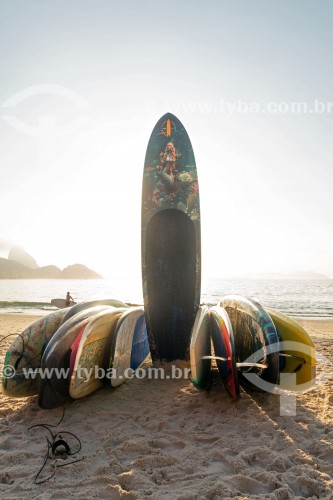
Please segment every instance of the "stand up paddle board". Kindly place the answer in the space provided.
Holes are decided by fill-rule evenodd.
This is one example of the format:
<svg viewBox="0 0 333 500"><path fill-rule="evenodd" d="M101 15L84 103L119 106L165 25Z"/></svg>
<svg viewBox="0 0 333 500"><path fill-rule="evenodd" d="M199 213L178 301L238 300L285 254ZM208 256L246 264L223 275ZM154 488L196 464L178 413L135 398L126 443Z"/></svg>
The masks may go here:
<svg viewBox="0 0 333 500"><path fill-rule="evenodd" d="M211 366L211 339L210 334L209 311L208 306L200 306L197 312L192 334L190 346L190 363L192 384L199 388L205 388L208 384L210 378Z"/></svg>
<svg viewBox="0 0 333 500"><path fill-rule="evenodd" d="M11 366L15 368L16 372L14 376L9 378L4 375L2 379L3 393L8 396L13 397L25 397L37 394L38 390L38 383L36 378L27 378L22 371L22 369L36 369L40 368L43 351L50 340L57 330L66 312L66 309L61 309L45 316L35 321L29 326L19 335L18 335L10 346L5 356L4 364L4 368Z"/></svg>
<svg viewBox="0 0 333 500"><path fill-rule="evenodd" d="M281 371L280 376L280 386L284 389L295 391L304 391L311 388L315 384L316 370L316 356L314 344L307 332L298 322L284 314L275 310L270 309L266 309L274 324L282 340L282 349L280 355L282 355L284 360L284 366ZM286 375L289 374L291 375L282 377L281 373Z"/></svg>
<svg viewBox="0 0 333 500"><path fill-rule="evenodd" d="M70 395L73 399L78 399L88 395L100 388L103 384L103 379L98 374L98 368L105 370L109 367L110 353L112 341L117 323L125 309L110 307L110 309L101 312L92 318L85 328L82 335L79 339L79 344L76 349L72 344L70 364L72 368L69 391Z"/></svg>
<svg viewBox="0 0 333 500"><path fill-rule="evenodd" d="M191 142L183 125L174 115L167 113L155 125L148 144L144 165L142 199L142 278L145 314L152 361L188 360L191 333L200 301L201 250L199 193L197 171Z"/></svg>
<svg viewBox="0 0 333 500"><path fill-rule="evenodd" d="M94 306L77 314L61 325L48 344L42 357L41 366L42 371L49 370L49 376L39 380L38 395L38 403L41 408L50 409L58 407L71 400L69 393L69 376L71 348L73 343L82 330L95 315L111 306Z"/></svg>
<svg viewBox="0 0 333 500"><path fill-rule="evenodd" d="M113 374L111 381L111 387L117 387L131 377L131 371L135 371L145 360L149 354L149 346L144 312L142 307L133 307L123 313L117 324L112 346L110 364Z"/></svg>
<svg viewBox="0 0 333 500"><path fill-rule="evenodd" d="M236 362L236 358L234 341L233 330L230 320L225 310L220 307L221 306L216 306L211 308L209 312L210 320L211 336L214 348L215 356L215 360L223 382L227 391L234 399L238 398L240 393L239 386Z"/></svg>
<svg viewBox="0 0 333 500"><path fill-rule="evenodd" d="M89 308L94 306L105 305L112 306L118 308L125 308L130 307L125 303L115 299L95 299L97 300L88 301L79 303L69 309L63 319L62 323L65 323L68 319L82 311Z"/></svg>
<svg viewBox="0 0 333 500"><path fill-rule="evenodd" d="M270 317L263 307L256 301L236 295L231 295L223 298L219 305L225 309L230 319L234 336L236 357L236 361L244 366L244 362L254 363L254 366L246 371L256 374L260 378L272 384L278 384L279 380L279 338L275 327ZM255 385L247 379L245 374L241 373L239 375L240 383L245 387L254 390L261 391L260 384ZM269 352L271 348L273 352Z"/></svg>

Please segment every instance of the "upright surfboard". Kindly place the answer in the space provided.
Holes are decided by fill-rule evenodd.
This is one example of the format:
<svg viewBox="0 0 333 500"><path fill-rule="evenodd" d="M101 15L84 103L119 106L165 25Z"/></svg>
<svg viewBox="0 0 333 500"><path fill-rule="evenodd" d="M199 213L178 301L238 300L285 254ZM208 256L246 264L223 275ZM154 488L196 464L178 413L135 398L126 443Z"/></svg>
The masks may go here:
<svg viewBox="0 0 333 500"><path fill-rule="evenodd" d="M142 200L142 278L145 314L151 354L153 361L189 360L189 350L191 334L200 301L201 259L200 213L198 179L194 155L191 143L184 126L174 115L167 113L155 125L148 144L144 166Z"/></svg>

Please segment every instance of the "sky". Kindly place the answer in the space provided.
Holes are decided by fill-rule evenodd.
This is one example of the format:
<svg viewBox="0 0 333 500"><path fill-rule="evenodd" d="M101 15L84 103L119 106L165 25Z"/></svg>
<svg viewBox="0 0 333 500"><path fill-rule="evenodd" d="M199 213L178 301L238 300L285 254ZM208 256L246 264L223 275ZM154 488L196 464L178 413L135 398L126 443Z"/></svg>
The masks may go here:
<svg viewBox="0 0 333 500"><path fill-rule="evenodd" d="M202 227L202 270L205 277L241 276L248 273L287 272L310 269L333 277L332 129L333 125L332 60L333 33L331 27L333 4L328 0L250 0L121 1L106 0L6 1L0 0L0 83L0 256L7 257L10 245L20 245L35 258L40 266L54 264L61 268L79 262L110 278L141 280L141 189L144 157L150 134L159 117L169 110L184 123L193 145L199 177Z"/></svg>

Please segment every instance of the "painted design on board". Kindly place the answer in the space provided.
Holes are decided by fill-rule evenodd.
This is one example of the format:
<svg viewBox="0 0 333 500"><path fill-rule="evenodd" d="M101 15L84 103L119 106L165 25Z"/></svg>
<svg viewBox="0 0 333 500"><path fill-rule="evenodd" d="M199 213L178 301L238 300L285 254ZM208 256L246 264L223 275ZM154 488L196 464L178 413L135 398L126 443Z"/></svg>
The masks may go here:
<svg viewBox="0 0 333 500"><path fill-rule="evenodd" d="M34 322L19 335L15 339L7 351L4 366L10 365L16 367L16 374L11 378L2 377L2 385L7 394L16 397L33 395L37 393L38 377L34 379L27 379L21 370L26 367L31 368L36 368L40 367L41 359L44 347L56 331L64 315L63 311L57 311Z"/></svg>
<svg viewBox="0 0 333 500"><path fill-rule="evenodd" d="M164 135L168 137L170 137L172 131L176 130L176 126L174 122L169 119L163 121L161 125L159 135Z"/></svg>
<svg viewBox="0 0 333 500"><path fill-rule="evenodd" d="M145 162L143 192L143 214L161 209L170 208L176 208L188 214L192 220L200 220L199 199L199 191L197 175L193 150L186 131L181 124L177 125L168 118L155 128L150 141Z"/></svg>
<svg viewBox="0 0 333 500"><path fill-rule="evenodd" d="M237 361L242 362L249 358L253 353L262 351L262 356L260 359L256 359L257 362L266 362L266 350L264 334L260 324L261 319L260 316L253 313L255 318L245 314L236 307L234 308L226 306L225 308L233 326L235 338L235 348L237 355ZM258 374L258 376L262 375L264 369L260 368L254 368L253 372Z"/></svg>
<svg viewBox="0 0 333 500"><path fill-rule="evenodd" d="M166 113L156 124L151 134L147 148L144 166L142 198L142 276L145 316L150 349L153 361L188 360L191 332L200 300L200 219L199 186L193 149L188 135L182 123L172 113Z"/></svg>
<svg viewBox="0 0 333 500"><path fill-rule="evenodd" d="M80 366L86 370L81 370L80 378L76 377L75 382L75 388L84 383L88 381L87 375L94 372L96 366L102 366L104 351L106 345L107 339L100 339L85 345L82 350L82 353L80 357Z"/></svg>

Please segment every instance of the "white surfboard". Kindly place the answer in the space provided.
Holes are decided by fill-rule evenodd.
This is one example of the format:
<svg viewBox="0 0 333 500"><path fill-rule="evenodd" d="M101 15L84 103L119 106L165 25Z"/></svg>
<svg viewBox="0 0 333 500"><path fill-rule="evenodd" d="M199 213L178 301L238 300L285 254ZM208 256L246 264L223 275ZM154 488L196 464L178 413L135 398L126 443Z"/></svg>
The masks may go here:
<svg viewBox="0 0 333 500"><path fill-rule="evenodd" d="M191 377L194 385L199 388L204 388L208 382L211 369L211 361L210 357L211 353L211 344L209 320L209 310L208 306L202 306L198 309L192 333L190 348L190 355Z"/></svg>
<svg viewBox="0 0 333 500"><path fill-rule="evenodd" d="M126 308L114 308L110 308L96 315L87 325L82 335L78 348L76 356L72 375L71 375L69 392L72 399L78 399L84 397L100 388L104 384L98 372L98 368L108 369L109 353L105 351L110 350L112 339L118 321Z"/></svg>
<svg viewBox="0 0 333 500"><path fill-rule="evenodd" d="M64 308L70 307L76 304L76 302L72 300L70 301L69 306L66 302L66 299L57 298L51 300L51 304L56 307L61 309Z"/></svg>
<svg viewBox="0 0 333 500"><path fill-rule="evenodd" d="M111 354L111 359L110 366L112 370L111 386L115 388L130 378L130 373L129 369L134 371L141 365L149 354L149 345L143 307L132 307L123 314L119 320L116 330L114 340L114 345Z"/></svg>

